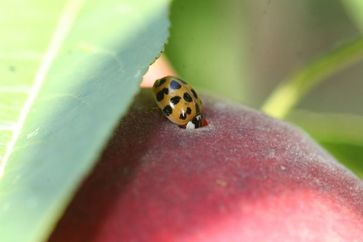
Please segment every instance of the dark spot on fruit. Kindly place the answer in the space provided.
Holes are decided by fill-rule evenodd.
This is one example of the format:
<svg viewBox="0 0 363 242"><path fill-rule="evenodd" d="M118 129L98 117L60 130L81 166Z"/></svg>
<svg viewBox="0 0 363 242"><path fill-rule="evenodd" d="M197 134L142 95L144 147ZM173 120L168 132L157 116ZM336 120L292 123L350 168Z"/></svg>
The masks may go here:
<svg viewBox="0 0 363 242"><path fill-rule="evenodd" d="M191 91L196 99L198 98L198 96L194 89L191 89Z"/></svg>
<svg viewBox="0 0 363 242"><path fill-rule="evenodd" d="M173 111L170 105L168 105L164 107L163 112L166 116L170 116L168 115L172 114Z"/></svg>
<svg viewBox="0 0 363 242"><path fill-rule="evenodd" d="M170 88L173 89L180 89L181 87L181 86L177 81L173 80L172 80L170 84Z"/></svg>
<svg viewBox="0 0 363 242"><path fill-rule="evenodd" d="M192 102L192 98L186 91L183 96L184 100L188 102Z"/></svg>
<svg viewBox="0 0 363 242"><path fill-rule="evenodd" d="M192 111L191 108L187 107L187 111L186 109L187 114L191 114Z"/></svg>
<svg viewBox="0 0 363 242"><path fill-rule="evenodd" d="M185 120L187 118L187 114L183 112L181 112L179 118L183 120Z"/></svg>
<svg viewBox="0 0 363 242"><path fill-rule="evenodd" d="M170 100L174 105L178 104L181 98L180 96L175 96L170 99Z"/></svg>

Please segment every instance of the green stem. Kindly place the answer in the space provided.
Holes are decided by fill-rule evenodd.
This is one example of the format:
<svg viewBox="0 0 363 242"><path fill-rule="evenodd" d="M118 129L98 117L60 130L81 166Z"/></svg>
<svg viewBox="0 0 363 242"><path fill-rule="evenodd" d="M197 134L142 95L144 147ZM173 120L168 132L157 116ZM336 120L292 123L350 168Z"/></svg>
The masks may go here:
<svg viewBox="0 0 363 242"><path fill-rule="evenodd" d="M336 49L324 56L314 61L301 70L297 72L277 87L262 107L262 110L268 114L277 118L284 118L290 111L303 97L307 92L331 75L363 59L363 37L361 37Z"/></svg>

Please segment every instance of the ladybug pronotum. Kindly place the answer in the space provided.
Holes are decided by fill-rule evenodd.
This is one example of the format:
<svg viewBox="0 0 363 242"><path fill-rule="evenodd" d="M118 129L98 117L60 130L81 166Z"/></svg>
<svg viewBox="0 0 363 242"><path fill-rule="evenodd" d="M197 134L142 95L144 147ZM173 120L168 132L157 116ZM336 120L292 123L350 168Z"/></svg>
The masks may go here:
<svg viewBox="0 0 363 242"><path fill-rule="evenodd" d="M178 78L171 76L166 76L166 77L156 80L153 86L153 90L154 98L158 106L161 110L165 117L166 117L172 122L180 126L189 129L198 128L204 125L204 121L201 113L202 109L202 103L200 99L194 89L184 81Z"/></svg>

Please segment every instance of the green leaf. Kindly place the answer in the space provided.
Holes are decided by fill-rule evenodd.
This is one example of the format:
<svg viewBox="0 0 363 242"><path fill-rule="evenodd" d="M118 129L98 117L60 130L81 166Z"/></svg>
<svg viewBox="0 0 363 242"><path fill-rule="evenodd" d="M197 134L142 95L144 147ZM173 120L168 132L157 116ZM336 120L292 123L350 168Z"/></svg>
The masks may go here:
<svg viewBox="0 0 363 242"><path fill-rule="evenodd" d="M88 0L49 1L41 0L30 0L26 1L0 1L0 8L0 144L0 241L23 242L45 240L64 210L80 182L90 170L120 117L126 110L132 98L138 90L139 82L148 67L160 53L168 36L168 0Z"/></svg>
<svg viewBox="0 0 363 242"><path fill-rule="evenodd" d="M295 73L294 73L277 87L266 101L262 107L263 111L272 116L279 118L284 118L295 105L303 98L306 93L319 84L328 77L350 65L354 64L363 59L363 36L353 41L346 43L342 46L319 58Z"/></svg>

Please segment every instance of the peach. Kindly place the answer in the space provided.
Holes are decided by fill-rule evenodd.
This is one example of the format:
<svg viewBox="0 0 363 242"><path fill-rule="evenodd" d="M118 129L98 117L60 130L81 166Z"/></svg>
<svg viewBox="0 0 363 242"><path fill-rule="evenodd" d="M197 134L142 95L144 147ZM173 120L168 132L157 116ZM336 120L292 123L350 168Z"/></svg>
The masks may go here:
<svg viewBox="0 0 363 242"><path fill-rule="evenodd" d="M204 112L209 123L207 127L194 130L181 129L164 118L154 103L149 90L144 90L136 99L116 130L95 168L80 188L51 237L50 241L77 241L111 242L115 241L138 242L156 242L173 241L180 242L203 241L213 242L254 241L295 241L363 241L363 183L304 133L290 124L273 119L246 107L212 98L204 98Z"/></svg>

